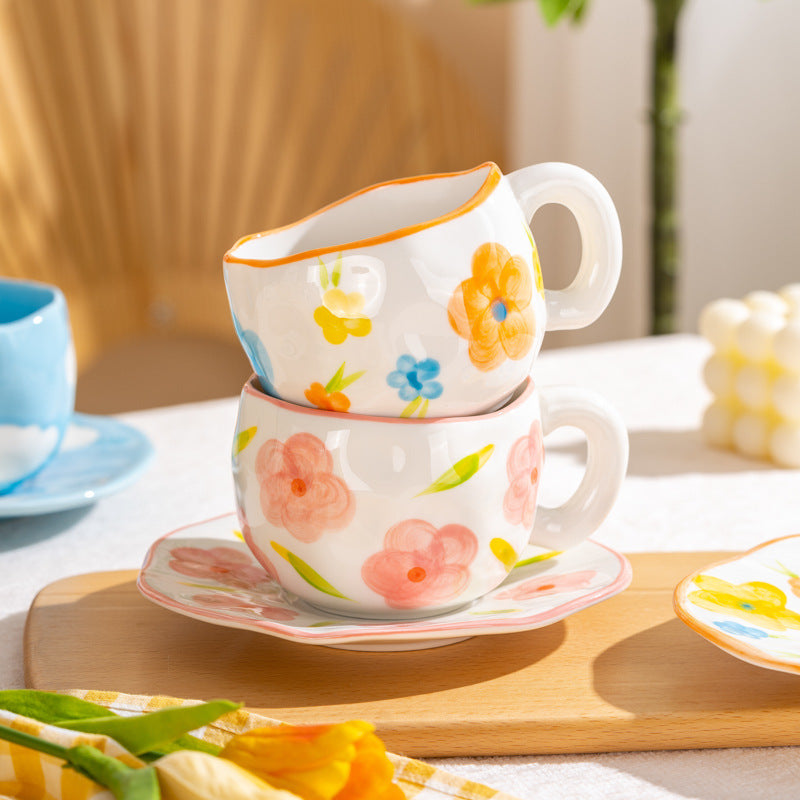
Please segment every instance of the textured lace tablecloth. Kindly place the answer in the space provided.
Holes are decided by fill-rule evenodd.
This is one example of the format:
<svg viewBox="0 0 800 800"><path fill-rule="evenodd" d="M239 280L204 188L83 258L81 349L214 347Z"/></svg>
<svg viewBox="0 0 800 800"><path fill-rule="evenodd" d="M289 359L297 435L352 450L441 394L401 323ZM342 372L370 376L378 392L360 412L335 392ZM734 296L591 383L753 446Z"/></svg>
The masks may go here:
<svg viewBox="0 0 800 800"><path fill-rule="evenodd" d="M709 346L696 336L683 335L549 351L540 355L534 373L538 385L561 383L584 385L601 393L622 413L630 433L631 452L628 476L616 507L594 538L623 551L746 549L768 539L800 532L800 471L781 470L704 446L697 430L709 397L699 377ZM157 537L180 526L233 510L229 457L236 412L236 398L128 414L121 418L147 433L157 450L155 462L136 485L89 508L34 518L0 521L0 688L23 686L22 635L27 608L38 590L58 578L77 573L139 567L147 547ZM800 753L793 748L749 749L437 760L431 763L523 798L739 798L768 797L772 800L800 797ZM565 497L580 478L583 446L566 431L547 438L547 460L541 498L550 505Z"/></svg>

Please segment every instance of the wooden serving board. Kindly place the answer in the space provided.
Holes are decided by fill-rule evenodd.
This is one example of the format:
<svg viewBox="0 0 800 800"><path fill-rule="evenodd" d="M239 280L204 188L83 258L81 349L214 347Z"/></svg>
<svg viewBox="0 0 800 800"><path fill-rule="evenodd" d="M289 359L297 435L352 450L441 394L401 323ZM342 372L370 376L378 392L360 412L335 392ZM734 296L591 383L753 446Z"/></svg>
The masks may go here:
<svg viewBox="0 0 800 800"><path fill-rule="evenodd" d="M800 678L749 665L721 651L677 620L672 609L672 587L694 570L727 556L721 552L633 554L634 583L623 593L546 628L513 634L481 636L438 649L388 653L356 652L299 644L252 632L215 626L170 612L144 599L135 588L136 571L88 574L64 579L45 588L35 599L27 621L25 645L26 679L29 687L52 690L78 688L208 699L222 697L243 701L250 709L291 723L317 723L362 717L375 723L390 750L412 756L501 755L800 744Z"/></svg>

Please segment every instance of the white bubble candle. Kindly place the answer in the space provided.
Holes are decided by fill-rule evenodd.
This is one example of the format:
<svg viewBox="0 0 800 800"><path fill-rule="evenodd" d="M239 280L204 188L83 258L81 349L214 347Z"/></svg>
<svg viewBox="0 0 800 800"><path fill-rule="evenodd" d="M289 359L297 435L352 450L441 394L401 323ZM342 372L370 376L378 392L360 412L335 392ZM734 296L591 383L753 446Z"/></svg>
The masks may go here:
<svg viewBox="0 0 800 800"><path fill-rule="evenodd" d="M702 429L704 437L710 444L734 449L747 456L770 459L783 467L800 468L800 283L785 287L776 293L765 291L753 292L742 299L719 299L704 307L699 319L700 334L715 348L703 370L704 382L715 398L704 414Z"/></svg>

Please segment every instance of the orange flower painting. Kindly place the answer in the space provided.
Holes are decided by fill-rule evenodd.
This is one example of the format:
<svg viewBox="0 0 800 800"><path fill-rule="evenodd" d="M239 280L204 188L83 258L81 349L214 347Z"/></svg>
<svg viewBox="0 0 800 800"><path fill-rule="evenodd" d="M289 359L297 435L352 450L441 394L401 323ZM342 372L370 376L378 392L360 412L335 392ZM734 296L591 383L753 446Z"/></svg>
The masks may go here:
<svg viewBox="0 0 800 800"><path fill-rule="evenodd" d="M318 382L313 382L308 389L305 390L304 394L307 400L315 406L324 410L340 412L347 412L350 407L350 400L345 394L339 391L333 392L328 392L324 386Z"/></svg>
<svg viewBox="0 0 800 800"><path fill-rule="evenodd" d="M521 360L531 351L535 336L535 319L531 302L533 294L533 284L530 267L521 256L512 256L507 249L498 243L486 243L477 248L472 259L472 276L457 287L448 304L448 320L457 334L468 341L470 361L481 371L491 371L504 363L506 359Z"/></svg>

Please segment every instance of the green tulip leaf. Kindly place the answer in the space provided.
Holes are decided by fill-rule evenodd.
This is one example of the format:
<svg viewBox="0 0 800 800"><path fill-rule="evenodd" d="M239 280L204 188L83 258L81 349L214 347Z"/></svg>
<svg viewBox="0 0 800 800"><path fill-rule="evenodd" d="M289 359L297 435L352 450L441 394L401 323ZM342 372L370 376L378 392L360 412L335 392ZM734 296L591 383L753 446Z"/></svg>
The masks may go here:
<svg viewBox="0 0 800 800"><path fill-rule="evenodd" d="M106 707L72 696L38 690L22 689L0 691L0 709L37 720L41 722L84 732L101 732L93 730L97 720L111 718L121 720L136 719L132 717L120 717ZM158 747L158 756L173 749L188 749L217 754L221 748L190 735L178 735L171 744ZM208 588L199 584L199 588ZM187 730L200 726L195 725Z"/></svg>
<svg viewBox="0 0 800 800"><path fill-rule="evenodd" d="M477 473L490 457L494 449L494 444L488 444L480 450L461 459L441 475L423 491L415 496L420 496L452 489L466 482Z"/></svg>
<svg viewBox="0 0 800 800"><path fill-rule="evenodd" d="M38 690L24 689L0 690L0 709L48 724L58 724L70 720L78 720L109 715L111 712L105 707L76 697Z"/></svg>
<svg viewBox="0 0 800 800"><path fill-rule="evenodd" d="M350 600L350 599L337 590L304 561L293 553L274 541L271 544L274 550L280 555L293 567L300 577L313 587L319 591L341 599Z"/></svg>
<svg viewBox="0 0 800 800"><path fill-rule="evenodd" d="M139 715L127 717L111 715L107 709L103 709L104 715L80 720L69 720L59 723L59 727L89 733L105 735L112 738L134 755L142 754L170 744L176 739L193 730L211 723L223 714L240 708L242 704L224 700L214 700L209 702L188 706L171 707Z"/></svg>

